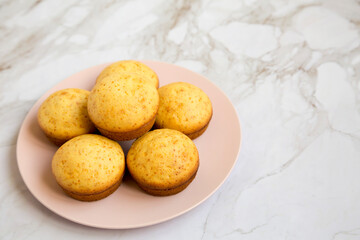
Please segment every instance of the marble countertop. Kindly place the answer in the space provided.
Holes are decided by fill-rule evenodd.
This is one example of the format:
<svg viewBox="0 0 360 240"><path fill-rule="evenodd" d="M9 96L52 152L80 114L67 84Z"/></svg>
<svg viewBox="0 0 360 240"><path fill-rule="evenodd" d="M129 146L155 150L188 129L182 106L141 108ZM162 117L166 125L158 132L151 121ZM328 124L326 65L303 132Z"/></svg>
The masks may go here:
<svg viewBox="0 0 360 240"><path fill-rule="evenodd" d="M314 239L360 239L360 11L359 1L318 0L268 1L243 0L209 1L167 1L163 0L145 1L70 1L40 0L18 1L2 0L0 4L0 233L0 239L143 239L150 236L155 239ZM22 121L36 100L50 88L67 77L81 70L102 63L121 59L147 59L167 62L182 66L205 76L226 93L238 112L242 126L242 149L238 160L228 179L209 199L189 212L166 222L143 228L124 230L106 230L83 226L64 219L48 210L31 195L20 176L16 160L16 141Z"/></svg>

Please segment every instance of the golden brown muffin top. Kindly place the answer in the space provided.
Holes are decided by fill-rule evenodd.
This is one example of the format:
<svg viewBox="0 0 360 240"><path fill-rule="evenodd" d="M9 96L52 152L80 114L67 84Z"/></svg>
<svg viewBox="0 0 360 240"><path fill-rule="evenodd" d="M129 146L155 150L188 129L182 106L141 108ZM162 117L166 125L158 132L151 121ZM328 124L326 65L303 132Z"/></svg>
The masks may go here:
<svg viewBox="0 0 360 240"><path fill-rule="evenodd" d="M159 108L155 123L158 128L166 128L175 129L184 133L185 134L189 134L199 130L206 126L209 122L212 116L212 105L208 96L199 88L191 84L183 82L176 82L164 86L158 89L160 99Z"/></svg>
<svg viewBox="0 0 360 240"><path fill-rule="evenodd" d="M127 155L127 166L131 174L138 183L143 186L154 189L174 188L182 184L191 178L197 171L199 164L199 157L197 149L192 140L182 133L178 131L169 129L158 129L147 133L135 141L131 147Z"/></svg>
<svg viewBox="0 0 360 240"><path fill-rule="evenodd" d="M159 84L158 76L157 75L151 68L144 64L138 61L132 60L123 60L114 63L105 68L100 74L97 79L97 82L101 81L104 78L110 75L111 75L119 77L121 74L126 73L135 73L141 75L148 82L152 84L157 88L158 88Z"/></svg>
<svg viewBox="0 0 360 240"><path fill-rule="evenodd" d="M152 120L155 116L157 112L159 103L159 96L156 88L150 84L143 83L146 81L138 75L134 74L124 73L119 80L114 79L111 75L103 79L95 85L90 94L88 102L88 108L89 116L96 126L114 132L121 132L130 131L138 128Z"/></svg>
<svg viewBox="0 0 360 240"><path fill-rule="evenodd" d="M71 139L60 147L55 154L52 160L52 171L59 185L68 191L80 194L92 194L100 192L110 187L121 179L125 168L125 160L123 151L121 147L118 143L100 135L86 134Z"/></svg>
<svg viewBox="0 0 360 240"><path fill-rule="evenodd" d="M95 128L88 115L87 108L87 103L90 92L86 90L73 88L60 90L50 95L41 105L38 111L38 121L40 126L47 135L57 139L69 139L79 135L93 132Z"/></svg>

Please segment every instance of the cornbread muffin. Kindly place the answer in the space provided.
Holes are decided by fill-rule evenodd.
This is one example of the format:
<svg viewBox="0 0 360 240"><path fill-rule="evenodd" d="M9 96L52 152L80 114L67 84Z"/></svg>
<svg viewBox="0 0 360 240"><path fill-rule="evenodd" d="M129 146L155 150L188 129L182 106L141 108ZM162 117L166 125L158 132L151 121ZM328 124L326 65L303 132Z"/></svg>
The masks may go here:
<svg viewBox="0 0 360 240"><path fill-rule="evenodd" d="M120 78L120 81L114 80L112 76L108 76L96 84L89 95L88 104L88 113L92 121L102 134L114 140L121 141L135 139L150 130L154 123L159 103L159 96L157 90L153 85L144 83L144 79L135 74L123 73Z"/></svg>
<svg viewBox="0 0 360 240"><path fill-rule="evenodd" d="M104 78L110 75L113 75L114 77L118 77L122 75L124 73L135 73L140 75L148 82L152 84L157 88L158 88L159 84L159 80L157 75L151 68L144 64L138 61L132 60L122 60L124 61L119 61L112 64L107 67L101 72L96 81L97 82L101 81Z"/></svg>
<svg viewBox="0 0 360 240"><path fill-rule="evenodd" d="M191 84L183 82L176 82L164 86L158 89L160 100L159 108L155 123L155 128L168 128L177 130L182 132L192 139L194 139L201 135L207 128L212 116L212 105L208 96L199 88Z"/></svg>
<svg viewBox="0 0 360 240"><path fill-rule="evenodd" d="M58 183L67 195L75 199L83 201L93 201L103 199L115 191L120 185L125 169L125 160L123 151L121 147L118 143L100 135L90 134L86 134L74 138L62 145L57 151L53 157L52 162L52 171Z"/></svg>
<svg viewBox="0 0 360 240"><path fill-rule="evenodd" d="M127 167L131 175L138 185L146 192L153 195L163 196L175 194L185 189L192 181L195 177L199 166L199 157L197 149L195 145L191 139L182 133L178 131L170 129L158 129L147 133L135 141L128 152L126 161Z"/></svg>
<svg viewBox="0 0 360 240"><path fill-rule="evenodd" d="M39 125L48 138L50 140L57 145L61 145L68 140L72 138L83 134L92 133L96 130L88 115L87 108L87 103L90 92L86 90L73 88L69 88L58 91L50 95L41 105L38 111L38 115L37 116Z"/></svg>

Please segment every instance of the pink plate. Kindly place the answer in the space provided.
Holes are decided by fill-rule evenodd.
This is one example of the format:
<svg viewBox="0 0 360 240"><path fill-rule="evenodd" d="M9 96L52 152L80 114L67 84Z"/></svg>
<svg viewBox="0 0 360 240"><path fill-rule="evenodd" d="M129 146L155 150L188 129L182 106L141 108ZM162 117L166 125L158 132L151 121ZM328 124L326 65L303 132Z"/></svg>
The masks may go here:
<svg viewBox="0 0 360 240"><path fill-rule="evenodd" d="M51 93L64 88L81 88L90 90L94 84L97 76L107 64L98 65L82 71L64 80L51 89L37 101L27 115L22 125L17 142L17 162L22 177L30 192L46 207L57 214L76 223L94 227L110 229L124 229L148 226L168 220L187 212L201 203L209 197L219 188L229 175L237 159L240 150L241 138L240 126L236 111L230 101L223 92L207 79L200 75L181 67L166 63L151 61L143 61L159 75L160 86L179 81L188 82L201 88L211 99L213 106L213 117L206 132L194 141L199 151L200 159L200 166L196 178L185 190L173 196L157 197L149 195L140 190L129 176L125 176L124 180L119 189L107 198L94 202L81 202L66 196L56 182L51 172L51 159L58 147L49 142L38 126L36 117L39 106ZM120 142L126 154L132 141Z"/></svg>

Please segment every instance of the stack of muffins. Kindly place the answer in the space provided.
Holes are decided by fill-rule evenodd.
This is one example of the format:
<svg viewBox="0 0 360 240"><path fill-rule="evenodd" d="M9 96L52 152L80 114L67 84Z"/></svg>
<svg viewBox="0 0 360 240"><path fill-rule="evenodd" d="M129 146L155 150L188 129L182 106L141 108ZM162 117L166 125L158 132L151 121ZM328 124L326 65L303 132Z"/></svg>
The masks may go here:
<svg viewBox="0 0 360 240"><path fill-rule="evenodd" d="M93 201L102 199L110 195L119 187L126 169L141 189L150 194L158 196L165 196L178 193L186 188L195 178L199 165L199 156L197 148L192 140L200 136L208 127L212 114L212 106L209 98L201 89L191 84L183 82L178 82L159 87L159 80L157 74L150 68L141 62L130 60L124 60L112 64L104 69L97 78L96 83L91 91L73 88L58 91L49 96L41 105L38 112L38 121L41 128L49 140L60 147L52 158L52 171L57 182L68 196L83 201ZM135 139L126 157L118 141L125 141Z"/></svg>

